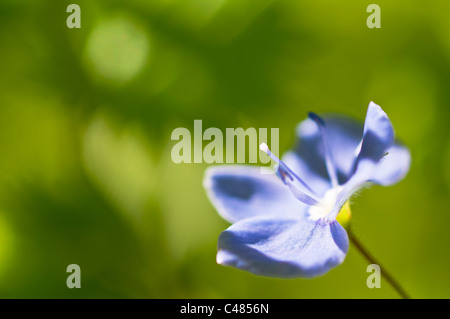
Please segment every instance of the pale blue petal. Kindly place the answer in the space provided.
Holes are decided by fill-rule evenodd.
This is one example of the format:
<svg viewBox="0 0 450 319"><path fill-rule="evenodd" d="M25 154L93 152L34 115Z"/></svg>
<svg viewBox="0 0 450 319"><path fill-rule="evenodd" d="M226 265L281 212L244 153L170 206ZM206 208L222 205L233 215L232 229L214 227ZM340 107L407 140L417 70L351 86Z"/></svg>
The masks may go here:
<svg viewBox="0 0 450 319"><path fill-rule="evenodd" d="M336 216L344 203L357 191L371 182L386 185L392 184L397 181L405 175L409 169L410 161L408 150L398 144L394 144L394 131L391 123L385 112L372 101L369 105L364 126L364 132L358 155L354 163L354 172L349 179L344 185L342 190L338 196L337 203L329 216L332 218ZM392 151L391 158L388 157Z"/></svg>
<svg viewBox="0 0 450 319"><path fill-rule="evenodd" d="M387 150L387 154L381 158L381 159L375 166L374 170L371 175L369 179L371 182L385 186L388 186L396 183L405 177L409 170L411 162L411 156L409 150L404 146L398 143L396 143Z"/></svg>
<svg viewBox="0 0 450 319"><path fill-rule="evenodd" d="M298 141L293 150L282 157L283 161L289 166L315 191L317 195L322 196L331 186L324 158L324 150L323 141L317 124L312 120L308 118L300 123L297 128ZM355 152L362 138L363 130L362 124L350 118L333 115L326 115L321 117L325 123L325 129L329 146L331 159L337 171L338 179L340 184L345 183L351 175L354 161L356 156Z"/></svg>
<svg viewBox="0 0 450 319"><path fill-rule="evenodd" d="M299 157L296 152L290 151L284 154L282 158L283 162L291 168L308 186L319 198L323 196L327 190L331 188L331 183L328 176L323 176L313 169L310 168L312 164L316 167L322 164L314 165L305 160Z"/></svg>
<svg viewBox="0 0 450 319"><path fill-rule="evenodd" d="M394 131L391 123L385 112L376 104L370 101L364 125L364 130L360 152L359 152L356 165L360 165L358 162L366 160L376 163L384 156L387 151L394 143Z"/></svg>
<svg viewBox="0 0 450 319"><path fill-rule="evenodd" d="M342 190L338 196L337 203L328 218L335 218L342 206L353 194L371 183L388 186L396 183L405 177L409 170L411 162L411 156L408 148L407 148L398 142L388 148L384 156L377 162L373 162L370 160L361 160L358 164L357 170L347 183L344 185Z"/></svg>
<svg viewBox="0 0 450 319"><path fill-rule="evenodd" d="M242 219L257 216L275 214L279 216L287 214L294 214L298 216L306 211L307 206L299 201L293 196L285 185L279 180L275 174L261 174L260 168L255 166L237 165L224 165L222 166L212 166L207 169L204 180L204 186L207 192L208 197L223 218L232 223Z"/></svg>
<svg viewBox="0 0 450 319"><path fill-rule="evenodd" d="M217 262L223 265L235 267L259 275L272 277L289 278L301 277L308 278L324 274L344 261L348 248L348 237L346 232L338 222L324 223L311 221L307 219L267 216L263 216L242 220L232 225L219 236Z"/></svg>

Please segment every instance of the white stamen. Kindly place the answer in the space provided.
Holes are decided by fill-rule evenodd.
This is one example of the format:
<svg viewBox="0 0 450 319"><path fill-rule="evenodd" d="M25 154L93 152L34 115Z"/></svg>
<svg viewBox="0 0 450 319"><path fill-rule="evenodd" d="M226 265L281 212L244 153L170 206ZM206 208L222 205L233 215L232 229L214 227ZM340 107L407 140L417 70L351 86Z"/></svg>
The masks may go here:
<svg viewBox="0 0 450 319"><path fill-rule="evenodd" d="M279 176L286 185L287 185L294 196L301 201L309 205L315 205L319 203L319 201L317 197L308 185L293 172L290 168L271 152L266 143L260 143L260 149L266 153L270 158L276 162L279 166L277 170L279 172ZM298 187L293 184L294 179L305 187L307 191L298 189Z"/></svg>
<svg viewBox="0 0 450 319"><path fill-rule="evenodd" d="M260 146L260 150L264 151L262 152L268 153L269 151L269 149L266 143L261 143Z"/></svg>

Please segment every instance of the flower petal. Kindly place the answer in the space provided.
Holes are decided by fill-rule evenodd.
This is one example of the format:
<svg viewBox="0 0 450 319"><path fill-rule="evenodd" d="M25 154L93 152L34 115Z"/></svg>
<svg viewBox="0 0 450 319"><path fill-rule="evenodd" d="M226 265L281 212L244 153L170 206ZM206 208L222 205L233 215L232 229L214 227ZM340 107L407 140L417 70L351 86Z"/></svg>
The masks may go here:
<svg viewBox="0 0 450 319"><path fill-rule="evenodd" d="M356 166L360 161L369 160L376 163L384 156L387 151L394 143L394 131L391 123L385 112L376 104L370 101L364 125L364 131L361 145L361 149L358 155Z"/></svg>
<svg viewBox="0 0 450 319"><path fill-rule="evenodd" d="M371 102L368 109L364 126L364 131L363 138L357 151L358 155L354 162L353 173L347 182L343 185L343 189L338 196L335 206L328 216L330 218L335 218L343 205L355 192L371 182L383 185L389 185L394 183L401 179L408 172L410 164L410 157L409 152L405 147L398 144L394 144L394 131L391 123L385 112L375 103Z"/></svg>
<svg viewBox="0 0 450 319"><path fill-rule="evenodd" d="M293 151L289 151L284 154L282 158L283 162L291 168L308 186L318 197L322 197L327 190L331 188L331 183L327 176L322 175L323 172L320 172L321 166L321 162L317 161L316 162L306 159L299 157L297 153Z"/></svg>
<svg viewBox="0 0 450 319"><path fill-rule="evenodd" d="M298 216L305 212L307 206L299 201L292 195L284 184L277 178L275 174L261 174L260 168L255 166L237 165L225 165L223 166L214 166L207 169L204 180L204 186L207 191L207 195L222 217L231 223L235 222L242 219L262 215L278 214L276 215L294 214Z"/></svg>
<svg viewBox="0 0 450 319"><path fill-rule="evenodd" d="M384 186L388 186L394 184L404 178L408 172L410 167L411 160L411 156L409 150L404 146L399 143L396 143L387 150L387 154L376 164L374 170L371 175L370 181L374 183L379 184Z"/></svg>
<svg viewBox="0 0 450 319"><path fill-rule="evenodd" d="M303 180L308 181L308 185L315 191L317 195L322 196L331 186L325 162L324 146L320 130L315 122L308 118L300 123L297 128L297 135L299 140L295 146L293 152L289 152L283 156L283 161L295 171ZM337 172L339 183L342 184L347 181L352 171L352 165L356 156L355 151L361 140L363 132L363 128L362 124L350 118L334 115L326 115L321 117L325 123L325 131L327 134L328 145L330 150L330 155Z"/></svg>
<svg viewBox="0 0 450 319"><path fill-rule="evenodd" d="M289 278L300 277L309 278L324 274L334 267L342 263L348 250L348 237L345 231L338 222L325 223L311 221L307 219L293 218L276 218L269 215L242 220L232 225L219 236L217 262L223 265L235 267L259 275L272 277Z"/></svg>

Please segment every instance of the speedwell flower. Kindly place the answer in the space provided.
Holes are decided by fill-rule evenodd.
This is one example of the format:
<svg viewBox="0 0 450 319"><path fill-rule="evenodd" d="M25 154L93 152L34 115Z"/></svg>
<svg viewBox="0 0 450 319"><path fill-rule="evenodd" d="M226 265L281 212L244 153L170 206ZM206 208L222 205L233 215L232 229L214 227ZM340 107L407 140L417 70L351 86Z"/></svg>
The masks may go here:
<svg viewBox="0 0 450 319"><path fill-rule="evenodd" d="M323 274L344 261L349 245L347 233L336 219L340 211L344 211L350 196L370 182L386 186L397 182L405 176L410 167L410 155L408 149L394 140L394 132L389 118L379 106L370 102L364 125L348 118L339 116L326 116L322 118L313 113L297 127L298 142L293 149L283 156L282 161L273 155L264 143L260 148L278 163L277 176L261 174L259 167L239 165L208 167L204 183L209 198L222 217L233 224L220 235L218 243L217 263L232 266L259 275L285 278L318 276Z"/></svg>

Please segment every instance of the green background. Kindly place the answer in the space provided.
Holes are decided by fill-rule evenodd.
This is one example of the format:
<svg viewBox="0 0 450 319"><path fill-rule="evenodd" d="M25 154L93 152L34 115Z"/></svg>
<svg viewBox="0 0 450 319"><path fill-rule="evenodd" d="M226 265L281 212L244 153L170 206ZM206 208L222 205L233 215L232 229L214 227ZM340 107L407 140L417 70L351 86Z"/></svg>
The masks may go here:
<svg viewBox="0 0 450 319"><path fill-rule="evenodd" d="M294 141L294 128L309 112L340 112L363 121L370 100L382 106L393 122L398 137L410 148L413 160L409 175L400 184L387 188L375 186L353 199L353 228L361 240L414 298L450 298L450 214L449 210L450 168L449 111L450 97L450 6L447 1L377 1L381 8L381 29L369 29L366 24L368 1L185 0L75 1L81 8L81 30L66 27L68 1L0 0L0 298L391 298L399 297L383 280L380 289L367 289L367 262L351 247L345 262L320 278L287 280L265 278L215 264L217 237L228 226L208 201L201 183L206 164L174 164L171 159L171 131L178 126L192 130L194 118L203 120L203 128L280 128L280 152L288 150ZM81 289L66 288L67 265L78 264L81 268Z"/></svg>

